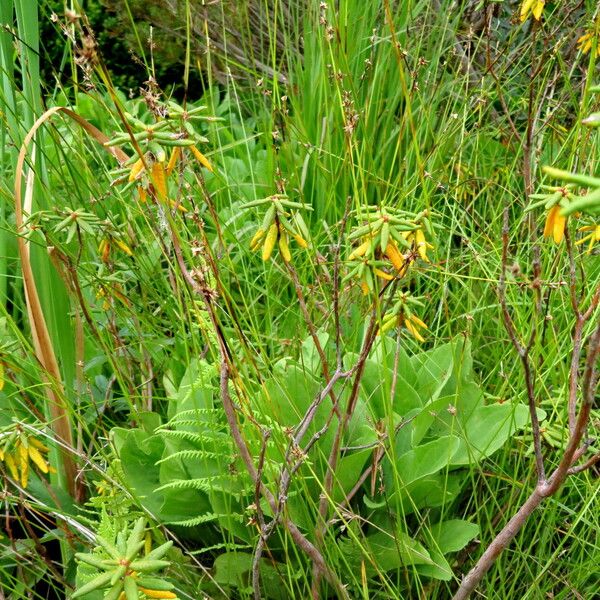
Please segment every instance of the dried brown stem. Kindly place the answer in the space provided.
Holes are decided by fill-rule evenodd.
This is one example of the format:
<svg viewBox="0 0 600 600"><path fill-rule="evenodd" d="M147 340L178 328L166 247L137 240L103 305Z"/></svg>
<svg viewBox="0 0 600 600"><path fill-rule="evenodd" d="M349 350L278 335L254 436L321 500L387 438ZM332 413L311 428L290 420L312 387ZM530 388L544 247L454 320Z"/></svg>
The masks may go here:
<svg viewBox="0 0 600 600"><path fill-rule="evenodd" d="M598 389L598 361L600 354L600 319L587 342L587 354L584 365L582 387L582 401L578 414L577 409L578 369L581 361L583 329L585 322L595 313L600 295L600 287L598 287L587 310L582 314L579 309L580 301L576 296L571 300L577 319L573 339L573 347L571 365L571 379L569 389L569 441L558 466L548 478L544 476L543 465L539 465L541 455L536 444L536 463L538 467L538 481L534 490L517 512L497 535L471 570L465 577L455 595L453 600L463 600L469 597L498 557L514 538L525 524L528 518L542 503L544 499L556 493L569 475L579 473L600 461L600 454L595 455L579 466L572 465L581 458L588 448L587 441L582 444L589 422L591 409ZM502 268L498 290L505 327L513 344L521 359L526 381L531 414L535 414L535 397L533 393L533 374L530 368L529 348L524 348L517 336L512 319L507 307L505 291L505 275L507 260L508 232L508 209L504 213ZM534 441L539 434L532 417ZM572 278L574 274L573 260L570 255Z"/></svg>
<svg viewBox="0 0 600 600"><path fill-rule="evenodd" d="M507 305L506 294L506 275L508 256L509 232L509 209L505 206L503 218L501 271L498 288L498 293L504 324L510 339L521 361L525 379L530 416L532 427L537 474L539 483L545 480L545 471L541 446L541 436L539 420L537 415L533 368L530 359L529 352L534 340L535 332L534 326L527 347L520 341Z"/></svg>

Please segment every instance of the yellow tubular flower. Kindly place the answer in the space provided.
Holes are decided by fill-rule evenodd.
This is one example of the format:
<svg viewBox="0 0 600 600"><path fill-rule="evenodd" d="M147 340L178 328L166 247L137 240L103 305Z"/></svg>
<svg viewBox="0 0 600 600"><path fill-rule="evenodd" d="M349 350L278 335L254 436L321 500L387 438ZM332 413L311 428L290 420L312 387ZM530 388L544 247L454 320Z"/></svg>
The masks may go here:
<svg viewBox="0 0 600 600"><path fill-rule="evenodd" d="M29 457L34 464L45 474L49 472L48 466L46 462L43 458L40 452L34 446L30 444L27 450L28 450Z"/></svg>
<svg viewBox="0 0 600 600"><path fill-rule="evenodd" d="M293 237L297 243L301 248L305 249L309 246L307 242L301 235L296 233Z"/></svg>
<svg viewBox="0 0 600 600"><path fill-rule="evenodd" d="M174 147L168 162L166 169L166 175L169 176L173 171L180 156L181 152L181 147Z"/></svg>
<svg viewBox="0 0 600 600"><path fill-rule="evenodd" d="M583 35L577 40L578 48L584 55L590 51L592 47L595 35L592 31L590 31ZM597 44L596 53L597 56L600 57L600 44Z"/></svg>
<svg viewBox="0 0 600 600"><path fill-rule="evenodd" d="M286 263L291 261L291 254L289 249L287 232L281 228L279 238L279 247L281 255Z"/></svg>
<svg viewBox="0 0 600 600"><path fill-rule="evenodd" d="M50 449L41 442L35 438L32 437L28 439L28 444L33 446L39 450L43 452L48 453Z"/></svg>
<svg viewBox="0 0 600 600"><path fill-rule="evenodd" d="M29 464L28 460L26 460L21 462L21 487L26 488L28 483L29 469Z"/></svg>
<svg viewBox="0 0 600 600"><path fill-rule="evenodd" d="M144 170L144 165L143 161L140 157L133 165L129 174L128 180L131 182L139 178Z"/></svg>
<svg viewBox="0 0 600 600"><path fill-rule="evenodd" d="M152 167L152 182L156 191L157 195L160 200L165 200L167 196L167 187L164 168L159 162L155 162Z"/></svg>
<svg viewBox="0 0 600 600"><path fill-rule="evenodd" d="M277 225L273 223L270 227L264 241L262 255L262 260L267 262L270 258L278 236L278 229Z"/></svg>
<svg viewBox="0 0 600 600"><path fill-rule="evenodd" d="M129 247L129 246L122 241L117 239L115 239L115 244L125 253L130 256L134 255L132 251Z"/></svg>
<svg viewBox="0 0 600 600"><path fill-rule="evenodd" d="M395 268L402 274L403 270L405 266L405 261L403 255L399 251L397 246L393 241L389 241L385 253L386 255L392 263Z"/></svg>
<svg viewBox="0 0 600 600"><path fill-rule="evenodd" d="M561 209L560 205L556 205L550 209L547 216L543 233L544 237L550 237L552 236L556 244L560 244L564 236L564 232L566 224L567 218L560 214Z"/></svg>
<svg viewBox="0 0 600 600"><path fill-rule="evenodd" d="M208 160L195 146L191 146L190 149L200 164L205 167L210 171L213 172L213 168L209 161Z"/></svg>
<svg viewBox="0 0 600 600"><path fill-rule="evenodd" d="M359 246L349 255L348 260L352 260L356 258L364 256L370 247L371 245L371 239L369 238Z"/></svg>
<svg viewBox="0 0 600 600"><path fill-rule="evenodd" d="M394 277L388 273L383 271L382 270L378 268L374 268L373 271L376 275L384 279L389 281L394 279Z"/></svg>
<svg viewBox="0 0 600 600"><path fill-rule="evenodd" d="M586 250L586 254L591 254L593 248L596 243L600 242L600 225L592 225L588 226L585 226L578 229L579 232L584 232L589 231L590 233L579 240L574 245L580 245L588 241L589 241L588 249Z"/></svg>
<svg viewBox="0 0 600 600"><path fill-rule="evenodd" d="M13 479L18 480L19 478L19 474L18 469L16 463L12 454L7 453L5 457L4 461L8 468Z"/></svg>
<svg viewBox="0 0 600 600"><path fill-rule="evenodd" d="M416 322L414 316L409 316L411 317L406 318L404 322L406 329L410 332L412 336L420 342L424 342L425 341L423 337L415 324L418 320L422 323L419 318Z"/></svg>
<svg viewBox="0 0 600 600"><path fill-rule="evenodd" d="M261 240L265 233L264 229L260 228L259 228L254 235L250 243L250 249L254 251L254 250L258 249L260 240Z"/></svg>
<svg viewBox="0 0 600 600"><path fill-rule="evenodd" d="M156 590L139 587L139 590L143 593L149 598L156 599L175 599L178 597L173 592L167 591Z"/></svg>
<svg viewBox="0 0 600 600"><path fill-rule="evenodd" d="M410 320L418 326L427 330L428 328L428 326L419 318L415 315L411 315Z"/></svg>
<svg viewBox="0 0 600 600"><path fill-rule="evenodd" d="M523 22L527 20L531 14L536 20L540 20L545 4L545 0L523 0L520 11L520 21Z"/></svg>
<svg viewBox="0 0 600 600"><path fill-rule="evenodd" d="M425 262L430 262L427 256L427 248L431 246L426 242L424 233L422 229L418 229L415 233L415 239L418 252L422 260L427 261Z"/></svg>

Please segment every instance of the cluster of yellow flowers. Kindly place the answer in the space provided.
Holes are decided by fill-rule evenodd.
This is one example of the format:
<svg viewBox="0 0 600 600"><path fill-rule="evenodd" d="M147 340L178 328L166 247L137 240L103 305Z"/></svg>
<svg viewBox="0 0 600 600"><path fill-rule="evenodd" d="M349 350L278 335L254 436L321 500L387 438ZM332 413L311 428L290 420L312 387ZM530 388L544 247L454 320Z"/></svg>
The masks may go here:
<svg viewBox="0 0 600 600"><path fill-rule="evenodd" d="M263 206L268 206L261 225L256 231L250 243L250 250L255 251L262 247L262 259L266 262L271 258L274 248L278 244L280 255L286 263L290 263L292 258L289 246L289 241L292 237L300 247L304 249L308 247L309 231L298 209L312 209L300 203L291 201L283 194L276 194L265 198L256 200L242 206L242 208L249 208Z"/></svg>
<svg viewBox="0 0 600 600"><path fill-rule="evenodd" d="M110 253L112 248L117 248L129 256L133 255L131 248L122 240L113 236L106 236L100 242L98 248L98 252L103 263L107 263L110 258Z"/></svg>
<svg viewBox="0 0 600 600"><path fill-rule="evenodd" d="M538 21L541 19L543 11L545 7L545 0L524 0L521 4L519 17L522 24L524 22L531 16ZM586 33L577 39L578 48L583 54L587 54L590 51L598 37L598 33L597 28L590 27ZM600 44L596 43L596 55L600 58Z"/></svg>
<svg viewBox="0 0 600 600"><path fill-rule="evenodd" d="M124 191L135 186L142 202L146 201L149 193L155 199L183 212L187 212L187 208L169 198L168 187L168 178L184 157L184 152L189 151L201 165L212 172L213 168L206 156L198 149L197 144L209 140L197 134L191 122L197 120L215 121L220 119L203 115L204 106L186 110L170 100L164 108L165 117L148 124L128 113L124 114L131 132L120 132L104 145L109 146L123 146L131 143L133 138L136 143L135 147L138 153L125 162L120 169L113 171L115 178L111 185L125 183ZM168 162L166 156L171 148Z"/></svg>
<svg viewBox="0 0 600 600"><path fill-rule="evenodd" d="M571 201L578 197L572 192L573 184L567 184L563 186L541 186L547 193L537 194L531 194L530 199L537 200L526 209L529 211L543 205L546 210L543 235L546 238L552 238L555 243L560 245L563 240L568 221L568 217L564 213ZM600 241L600 225L595 224L578 227L578 231L582 233L588 233L574 243L578 246L588 242L587 254L591 253L596 243Z"/></svg>
<svg viewBox="0 0 600 600"><path fill-rule="evenodd" d="M585 34L578 38L577 42L578 44L578 48L583 54L587 54L591 49L593 45L594 41L596 41L596 56L600 58L600 44L597 39L598 35L596 31L590 28Z"/></svg>
<svg viewBox="0 0 600 600"><path fill-rule="evenodd" d="M520 21L523 22L527 20L529 16L533 16L536 20L540 20L543 10L545 6L545 0L523 0L520 10Z"/></svg>
<svg viewBox="0 0 600 600"><path fill-rule="evenodd" d="M389 208L370 207L365 224L355 229L349 236L349 241L357 240L361 243L352 250L348 258L352 266L344 280L358 278L364 295L380 290L377 279L387 282L403 278L412 264L419 259L429 263L428 250L433 249L433 245L427 240L434 236L429 211L423 211L417 214ZM402 292L392 308L383 315L379 334L383 334L395 327L403 327L418 341L424 341L421 331L427 328L426 324L414 314L413 310L424 305L407 292Z"/></svg>
<svg viewBox="0 0 600 600"><path fill-rule="evenodd" d="M430 262L427 251L434 248L427 240L427 235L433 236L433 231L427 210L417 214L385 208L371 207L366 218L367 223L355 229L349 236L349 240L363 240L348 256L348 260L355 263L346 279L357 277L360 281L361 289L365 295L374 290L377 277L387 281L403 277L411 263L419 256L424 262Z"/></svg>
<svg viewBox="0 0 600 600"><path fill-rule="evenodd" d="M400 294L398 299L392 308L384 316L378 334L381 335L395 327L403 327L416 339L420 342L425 342L420 330L428 330L427 325L418 317L414 314L413 310L418 307L423 309L424 305L423 302L417 298L411 296L410 292L404 292Z"/></svg>
<svg viewBox="0 0 600 600"><path fill-rule="evenodd" d="M19 426L15 430L5 433L5 441L0 451L0 461L5 464L12 478L19 483L23 488L27 487L32 463L41 473L46 474L50 472L56 472L53 468L47 461L44 455L48 453L48 448L34 437L27 435Z"/></svg>

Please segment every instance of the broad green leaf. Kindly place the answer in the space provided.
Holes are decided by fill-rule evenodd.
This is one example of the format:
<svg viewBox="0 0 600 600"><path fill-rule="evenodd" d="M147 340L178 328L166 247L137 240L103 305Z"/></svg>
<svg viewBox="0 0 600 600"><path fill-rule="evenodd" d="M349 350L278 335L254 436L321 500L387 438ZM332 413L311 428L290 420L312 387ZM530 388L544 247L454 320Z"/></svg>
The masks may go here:
<svg viewBox="0 0 600 600"><path fill-rule="evenodd" d="M452 465L463 465L478 461L493 454L518 430L523 428L528 421L529 413L528 408L522 404L513 405L509 403L482 406L475 410L467 420L461 424L461 430L454 429L454 433L460 437L460 446L451 461Z"/></svg>
<svg viewBox="0 0 600 600"><path fill-rule="evenodd" d="M432 564L431 558L424 546L404 532L398 531L391 533L381 531L367 536L363 541L363 545L366 550L366 556L359 556L365 560L368 572L374 572L379 571L386 572L403 566L421 564Z"/></svg>
<svg viewBox="0 0 600 600"><path fill-rule="evenodd" d="M304 340L301 347L301 363L305 369L312 373L318 374L321 373L322 367L322 361L316 346L312 337L310 336ZM330 335L325 332L321 331L317 333L317 338L329 362L333 357L331 349L328 345Z"/></svg>
<svg viewBox="0 0 600 600"><path fill-rule="evenodd" d="M435 550L431 550L430 553L432 561L432 564L427 564L415 565L415 569L419 574L436 579L447 581L451 580L453 575L452 570L449 564L442 553Z"/></svg>
<svg viewBox="0 0 600 600"><path fill-rule="evenodd" d="M345 455L340 460L336 470L335 481L332 493L335 502L340 502L344 500L346 494L351 491L366 467L369 459L373 456L374 448L368 448Z"/></svg>
<svg viewBox="0 0 600 600"><path fill-rule="evenodd" d="M417 447L397 457L394 470L397 476L400 485L405 486L409 485L413 482L432 474L436 473L448 465L457 450L459 446L459 439L455 436L445 436L432 441Z"/></svg>
<svg viewBox="0 0 600 600"><path fill-rule="evenodd" d="M466 477L465 471L448 473L440 473L423 478L401 489L398 493L398 502L402 514L410 514L420 509L427 508L434 508L445 505L455 499L464 484Z"/></svg>
<svg viewBox="0 0 600 600"><path fill-rule="evenodd" d="M425 403L436 399L453 373L454 357L454 348L452 344L446 344L426 353L417 355L411 359L417 371L417 391Z"/></svg>
<svg viewBox="0 0 600 600"><path fill-rule="evenodd" d="M452 519L432 525L429 530L433 539L433 546L437 548L442 554L446 554L459 551L463 548L473 539L479 534L479 525L459 519Z"/></svg>

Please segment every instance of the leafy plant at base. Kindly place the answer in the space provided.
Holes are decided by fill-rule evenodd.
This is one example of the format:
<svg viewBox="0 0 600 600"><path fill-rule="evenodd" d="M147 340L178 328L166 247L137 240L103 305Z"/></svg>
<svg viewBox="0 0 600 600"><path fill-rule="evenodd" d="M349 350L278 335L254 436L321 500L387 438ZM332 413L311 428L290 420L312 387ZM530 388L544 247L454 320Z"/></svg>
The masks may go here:
<svg viewBox="0 0 600 600"><path fill-rule="evenodd" d="M171 563L163 558L172 546L172 541L168 541L155 549L140 555L141 551L148 545L145 539L146 518L139 518L128 535L126 530L117 531L114 542L96 534L97 549L92 554L79 552L75 555L79 563L93 568L97 572L82 578L85 582L78 586L72 597L73 599L82 597L88 598L89 594L97 590L106 590L103 596L104 600L138 600L141 592L145 598L159 598L176 599L177 595L170 591L175 587L160 577L155 576L156 572L168 567Z"/></svg>
<svg viewBox="0 0 600 600"><path fill-rule="evenodd" d="M358 406L343 441L345 449L336 472L332 500L339 525L328 531L329 544L338 545L344 560L337 569L359 569L365 560L367 576L383 585L399 585L393 573L410 566L426 577L449 580L453 572L446 555L456 552L477 535L477 525L457 518L453 504L470 477L464 466L479 463L502 447L527 421L527 407L505 403L486 404L472 372L469 342L461 340L410 357L387 335L381 339L366 362ZM191 364L178 389L170 393L170 419L150 433L141 429L114 429L112 435L123 471L124 482L162 522L206 532L201 535L210 546L215 526L228 532L229 543L210 550L218 557L233 552L239 565L246 559L246 571L251 569L250 555L239 551L252 546L256 539L254 487L235 457L236 452L226 431L222 410L212 402L216 388L210 383L216 374L210 363ZM256 426L271 433L264 449L263 483L276 490L285 446L292 431L319 392L318 363L313 363L314 349L311 338L305 342L302 363L290 358L281 360L264 383L261 402L255 406L253 421L242 420L242 432L259 454L260 448ZM314 528L312 509L318 499L334 431L318 437L309 453L294 458L294 475L286 501L286 509L307 532ZM330 410L322 404L308 432L309 437L327 426ZM279 543L274 539L270 547L273 556L284 562ZM349 367L358 357L348 353L344 360ZM427 519L427 528L416 527L420 515ZM266 520L272 513L265 504L260 508ZM393 394L389 386L395 378Z"/></svg>

